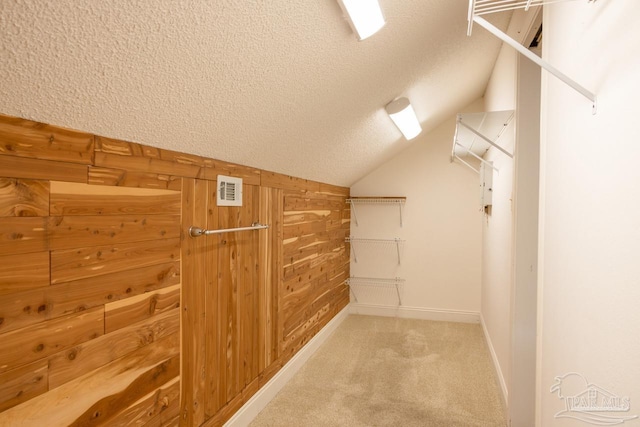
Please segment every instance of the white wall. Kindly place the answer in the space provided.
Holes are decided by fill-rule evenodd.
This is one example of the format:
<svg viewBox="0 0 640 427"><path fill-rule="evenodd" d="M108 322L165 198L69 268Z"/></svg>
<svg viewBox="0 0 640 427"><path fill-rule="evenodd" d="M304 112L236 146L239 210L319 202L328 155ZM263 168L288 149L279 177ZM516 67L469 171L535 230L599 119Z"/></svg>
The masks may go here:
<svg viewBox="0 0 640 427"><path fill-rule="evenodd" d="M508 387L510 379L511 323L512 241L513 164L513 160L492 147L485 155L485 159L493 162L500 172L493 174L493 202L490 214L484 216L482 228L483 241L482 258L482 277L481 316L505 401L508 401ZM486 92L484 110L489 111L514 110L515 106L516 52L508 46L502 46L500 53ZM500 138L499 143L510 152L514 152L514 131L515 119Z"/></svg>
<svg viewBox="0 0 640 427"><path fill-rule="evenodd" d="M533 427L535 418L536 350L538 245L540 114L541 71L539 66L520 54L518 58L518 74L516 116L516 142L514 161L514 191L513 284L511 290L511 341L509 397L509 417L513 427Z"/></svg>
<svg viewBox="0 0 640 427"><path fill-rule="evenodd" d="M556 420L555 415L564 407L559 395L549 392L555 377L571 372L580 373L590 382L619 396L629 397L631 408L627 415L640 414L640 167L640 127L637 120L640 115L640 2L635 0L572 2L553 5L544 10L544 56L554 65L586 87L596 92L598 97L598 113L592 116L590 102L554 78L543 73L541 195L539 291L538 394L538 426L573 426L585 424L566 418ZM640 420L636 420L623 425L640 425Z"/></svg>
<svg viewBox="0 0 640 427"><path fill-rule="evenodd" d="M352 235L371 238L378 237L394 238L399 237L406 240L402 265L396 269L377 261L367 262L361 255L357 264L352 261L352 275L397 275L406 279L403 292L403 308L385 313L394 315L446 320L477 321L480 303L481 215L479 211L479 179L477 174L459 163L450 163L450 156L455 126L454 116L430 133L419 136L412 145L365 177L351 187L351 196L406 196L404 227L400 228L396 210L387 208L357 208L359 227L352 222ZM381 299L359 297L359 302L367 304L395 304L393 293ZM482 111L482 102L475 102L467 111ZM367 307L359 306L360 312L373 313ZM376 314L385 314L379 309Z"/></svg>

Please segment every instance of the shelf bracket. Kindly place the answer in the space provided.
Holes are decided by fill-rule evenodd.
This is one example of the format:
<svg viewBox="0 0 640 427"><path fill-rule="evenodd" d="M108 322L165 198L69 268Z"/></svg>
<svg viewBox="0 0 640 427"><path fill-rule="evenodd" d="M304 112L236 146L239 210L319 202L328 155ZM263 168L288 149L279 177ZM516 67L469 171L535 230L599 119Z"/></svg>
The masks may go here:
<svg viewBox="0 0 640 427"><path fill-rule="evenodd" d="M358 221L356 213L355 204L353 200L350 200L351 211L353 218L355 221L355 225L358 226Z"/></svg>
<svg viewBox="0 0 640 427"><path fill-rule="evenodd" d="M350 240L349 241L352 254L353 254L355 264L356 263L358 263L357 255L355 250L355 246L353 243L352 237L348 239Z"/></svg>
<svg viewBox="0 0 640 427"><path fill-rule="evenodd" d="M596 95L582 86L550 64L539 57L527 49L521 44L496 27L480 16L473 14L472 21L478 24L526 57L549 72L592 102L592 114L596 115L597 109L597 100Z"/></svg>
<svg viewBox="0 0 640 427"><path fill-rule="evenodd" d="M400 244L401 240L397 238L395 239L396 245L396 247L398 259L398 265L401 265L400 247Z"/></svg>
<svg viewBox="0 0 640 427"><path fill-rule="evenodd" d="M349 283L349 288L351 293L353 296L356 303L358 303L358 299L356 294L351 285Z"/></svg>
<svg viewBox="0 0 640 427"><path fill-rule="evenodd" d="M397 292L398 304L400 306L402 306L402 302L399 289L399 284L397 280L395 283L396 294Z"/></svg>

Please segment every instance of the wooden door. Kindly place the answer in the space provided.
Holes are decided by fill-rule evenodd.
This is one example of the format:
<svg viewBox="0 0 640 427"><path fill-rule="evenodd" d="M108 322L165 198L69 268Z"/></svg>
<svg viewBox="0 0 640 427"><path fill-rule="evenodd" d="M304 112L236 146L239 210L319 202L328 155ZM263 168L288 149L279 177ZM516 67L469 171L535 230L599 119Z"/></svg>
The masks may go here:
<svg viewBox="0 0 640 427"><path fill-rule="evenodd" d="M277 359L277 281L280 268L282 208L282 195L280 190L250 185L243 185L243 207L217 207L215 201L216 181L185 179L183 187L183 233L182 344L182 376L181 425L198 426L208 420L213 424L221 424L223 419L258 389L259 374ZM192 225L210 229L223 229L249 226L256 221L271 225L268 230L234 232L194 238L189 236L188 229Z"/></svg>

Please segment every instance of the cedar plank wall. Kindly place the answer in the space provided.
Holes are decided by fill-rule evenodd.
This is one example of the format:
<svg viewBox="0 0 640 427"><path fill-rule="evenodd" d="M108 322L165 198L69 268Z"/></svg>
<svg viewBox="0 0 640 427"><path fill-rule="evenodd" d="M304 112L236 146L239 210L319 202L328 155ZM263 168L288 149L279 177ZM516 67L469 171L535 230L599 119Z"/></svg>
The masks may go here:
<svg viewBox="0 0 640 427"><path fill-rule="evenodd" d="M205 158L106 138L0 115L0 425L222 425L348 302L349 252L344 240L349 231L348 189ZM219 173L244 178L243 208L217 207L215 203L216 177ZM222 228L250 225L255 220L272 225L266 230L193 238L186 234L191 225Z"/></svg>

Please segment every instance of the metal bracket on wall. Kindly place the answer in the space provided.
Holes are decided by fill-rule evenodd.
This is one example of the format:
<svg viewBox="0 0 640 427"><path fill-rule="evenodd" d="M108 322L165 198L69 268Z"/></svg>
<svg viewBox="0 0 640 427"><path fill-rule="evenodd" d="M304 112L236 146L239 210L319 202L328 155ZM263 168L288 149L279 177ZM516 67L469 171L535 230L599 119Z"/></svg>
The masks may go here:
<svg viewBox="0 0 640 427"><path fill-rule="evenodd" d="M592 114L596 114L597 110L597 100L596 95L582 86L550 64L539 57L502 31L481 17L481 15L517 9L522 9L527 10L532 6L540 6L547 4L573 0L469 0L468 23L468 28L467 35L471 35L473 23L475 22L506 43L514 48L520 53L532 61L552 74L592 102ZM588 2L593 2L596 0L588 0Z"/></svg>

